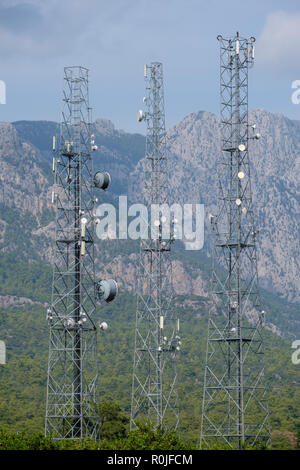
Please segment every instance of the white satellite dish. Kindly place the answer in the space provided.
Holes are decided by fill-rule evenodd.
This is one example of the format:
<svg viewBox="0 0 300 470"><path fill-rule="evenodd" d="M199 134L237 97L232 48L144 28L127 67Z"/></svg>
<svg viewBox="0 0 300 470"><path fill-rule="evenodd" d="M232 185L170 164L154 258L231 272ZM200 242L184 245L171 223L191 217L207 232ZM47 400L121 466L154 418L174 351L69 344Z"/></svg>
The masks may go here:
<svg viewBox="0 0 300 470"><path fill-rule="evenodd" d="M238 197L238 199L236 199L236 205L239 206L241 205L241 201Z"/></svg>
<svg viewBox="0 0 300 470"><path fill-rule="evenodd" d="M145 97L143 97L143 102L144 104L147 100L147 98Z"/></svg>
<svg viewBox="0 0 300 470"><path fill-rule="evenodd" d="M242 209L242 213L245 214L247 213L247 209L245 207Z"/></svg>
<svg viewBox="0 0 300 470"><path fill-rule="evenodd" d="M161 218L161 222L164 223L165 223L167 219L165 218L167 217L163 216Z"/></svg>
<svg viewBox="0 0 300 470"><path fill-rule="evenodd" d="M104 299L107 303L112 301L113 300L114 300L117 295L118 291L118 286L115 280L111 279L105 279L107 280L102 280L98 282L97 286L98 294L98 298L99 300Z"/></svg>
<svg viewBox="0 0 300 470"><path fill-rule="evenodd" d="M240 171L238 174L238 178L241 179L243 179L245 175L243 171Z"/></svg>
<svg viewBox="0 0 300 470"><path fill-rule="evenodd" d="M159 227L160 223L159 220L155 220L154 222L154 226Z"/></svg>
<svg viewBox="0 0 300 470"><path fill-rule="evenodd" d="M108 327L108 324L105 322L103 322L99 324L100 329L104 331L106 331Z"/></svg>
<svg viewBox="0 0 300 470"><path fill-rule="evenodd" d="M87 224L87 220L84 216L82 219L81 217L81 223L83 224Z"/></svg>
<svg viewBox="0 0 300 470"><path fill-rule="evenodd" d="M240 144L238 147L239 151L243 152L243 150L244 152L246 148L244 144Z"/></svg>
<svg viewBox="0 0 300 470"><path fill-rule="evenodd" d="M107 172L101 172L99 171L95 173L94 178L94 185L99 189L106 190L109 186L111 182L111 178L109 173ZM99 202L97 201L95 200L95 202Z"/></svg>
<svg viewBox="0 0 300 470"><path fill-rule="evenodd" d="M141 122L144 118L144 114L142 110L138 110L137 117L138 122Z"/></svg>
<svg viewBox="0 0 300 470"><path fill-rule="evenodd" d="M75 324L75 320L72 318L67 318L65 322L65 327L68 328L74 328Z"/></svg>

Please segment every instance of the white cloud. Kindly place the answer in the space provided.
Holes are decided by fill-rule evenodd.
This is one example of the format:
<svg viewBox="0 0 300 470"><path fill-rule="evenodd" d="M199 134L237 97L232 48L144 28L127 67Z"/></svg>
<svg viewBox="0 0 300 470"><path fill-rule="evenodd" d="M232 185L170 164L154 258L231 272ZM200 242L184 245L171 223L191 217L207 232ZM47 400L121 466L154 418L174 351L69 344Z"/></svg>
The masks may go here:
<svg viewBox="0 0 300 470"><path fill-rule="evenodd" d="M257 64L260 68L285 74L296 73L300 73L300 13L289 13L281 11L277 11L268 15L267 19L257 43Z"/></svg>
<svg viewBox="0 0 300 470"><path fill-rule="evenodd" d="M38 0L14 0L10 3L5 0L0 0L0 39L2 56L10 56L26 55L32 58L60 57L79 50L89 49L107 42L110 30L117 28L124 17L130 17L132 9L136 5L136 0L115 0L111 3L106 0L64 0L49 0L45 2Z"/></svg>

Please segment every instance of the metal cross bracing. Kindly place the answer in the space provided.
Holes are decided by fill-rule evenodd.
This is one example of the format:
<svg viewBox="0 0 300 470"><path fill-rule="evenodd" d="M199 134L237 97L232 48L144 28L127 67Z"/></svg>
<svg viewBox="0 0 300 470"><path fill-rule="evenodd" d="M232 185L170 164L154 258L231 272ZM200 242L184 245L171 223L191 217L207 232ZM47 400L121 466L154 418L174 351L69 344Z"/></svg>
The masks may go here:
<svg viewBox="0 0 300 470"><path fill-rule="evenodd" d="M172 289L171 245L174 240L174 223L169 212L166 218L159 209L154 223L154 227L150 227L151 234L150 238L141 239L138 272L138 284L136 318L135 341L132 387L131 416L131 428L135 427L140 420L148 420L154 428L160 426L166 429L177 429L179 425L176 360L180 349L179 321L174 311ZM144 164L144 198L150 215L152 208L167 208L169 201L168 166L166 151L166 141L163 78L163 68L161 63L153 62L149 66L145 65L144 73L146 86L146 95L144 99L146 106L145 115L140 110L138 120L145 119L147 124L146 153ZM163 227L165 223L169 224L170 231L165 236Z"/></svg>
<svg viewBox="0 0 300 470"><path fill-rule="evenodd" d="M240 449L244 446L271 445L267 391L265 383L265 368L263 342L264 313L261 308L258 284L256 242L257 233L254 221L248 149L250 140L260 138L255 132L255 124L248 124L248 71L254 61L254 38L241 38L237 32L235 37L226 39L219 35L220 51L221 137L221 150L218 162L218 207L216 216L211 219L214 235L214 244L212 278L212 288L213 306L210 311L209 318L202 412L200 447L204 448L219 444Z"/></svg>
<svg viewBox="0 0 300 470"><path fill-rule="evenodd" d="M56 208L56 232L51 306L47 314L50 332L45 433L59 439L71 438L75 439L88 437L94 439L99 439L99 424L97 378L97 328L93 317L96 309L94 253L94 225L93 221L95 201L93 190L94 186L93 175L93 162L91 151L90 115L88 81L88 69L81 67L66 67L64 71L63 109L59 140L56 151L55 138L53 147L55 154L53 161L53 169L55 177L55 184L51 199Z"/></svg>

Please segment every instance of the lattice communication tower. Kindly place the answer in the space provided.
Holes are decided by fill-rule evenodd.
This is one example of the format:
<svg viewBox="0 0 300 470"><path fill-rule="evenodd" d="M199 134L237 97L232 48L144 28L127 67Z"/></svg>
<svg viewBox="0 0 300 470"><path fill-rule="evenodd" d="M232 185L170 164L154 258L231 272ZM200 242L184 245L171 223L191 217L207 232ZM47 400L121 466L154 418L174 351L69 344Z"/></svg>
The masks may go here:
<svg viewBox="0 0 300 470"><path fill-rule="evenodd" d="M171 245L174 240L174 226L176 222L171 211L166 210L169 206L168 163L166 151L166 141L163 78L163 68L161 63L155 62L145 66L144 71L146 87L146 95L143 100L146 106L146 112L138 111L138 121L145 120L147 125L146 154L144 165L144 196L149 215L156 212L155 220L151 219L150 236L141 240L138 270L139 278L137 301L134 357L132 387L131 420L131 429L139 420L146 419L152 424L153 428L160 426L165 429L177 429L179 425L179 417L177 391L177 376L176 363L180 349L179 320L174 312L172 283Z"/></svg>
<svg viewBox="0 0 300 470"><path fill-rule="evenodd" d="M258 284L256 242L257 232L254 221L248 149L250 141L261 137L255 132L256 125L248 123L248 71L254 61L254 38L241 38L237 32L235 37L226 39L218 35L220 46L221 140L221 150L218 162L218 207L217 216L211 218L214 235L214 245L212 279L212 290L213 304L209 316L200 444L201 448L210 447L215 444L227 445L233 448L271 443L267 392L265 382L265 367L263 341L264 312L261 308Z"/></svg>
<svg viewBox="0 0 300 470"><path fill-rule="evenodd" d="M53 156L54 189L52 193L52 201L56 210L56 224L54 261L51 305L46 313L50 330L45 433L57 439L80 439L84 438L99 439L99 407L98 384L96 302L101 299L109 301L115 297L117 286L113 280L95 280L95 239L94 228L97 221L95 207L97 200L94 194L94 188L106 189L110 182L109 174L98 172L94 175L92 153L97 149L91 129L91 111L89 103L88 68L76 67L65 67L63 98L64 103L58 143L53 137Z"/></svg>

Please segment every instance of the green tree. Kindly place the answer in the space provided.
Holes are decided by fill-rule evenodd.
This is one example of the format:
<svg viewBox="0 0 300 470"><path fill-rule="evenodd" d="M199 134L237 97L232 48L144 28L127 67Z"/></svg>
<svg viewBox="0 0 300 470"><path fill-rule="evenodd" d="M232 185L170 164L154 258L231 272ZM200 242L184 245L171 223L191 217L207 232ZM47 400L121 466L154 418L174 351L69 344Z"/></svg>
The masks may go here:
<svg viewBox="0 0 300 470"><path fill-rule="evenodd" d="M296 444L296 449L299 450L300 450L300 428L297 433Z"/></svg>
<svg viewBox="0 0 300 470"><path fill-rule="evenodd" d="M129 417L123 412L119 404L106 401L100 404L100 427L101 439L105 439L109 440L115 438L122 438L126 436L127 429L129 421Z"/></svg>

